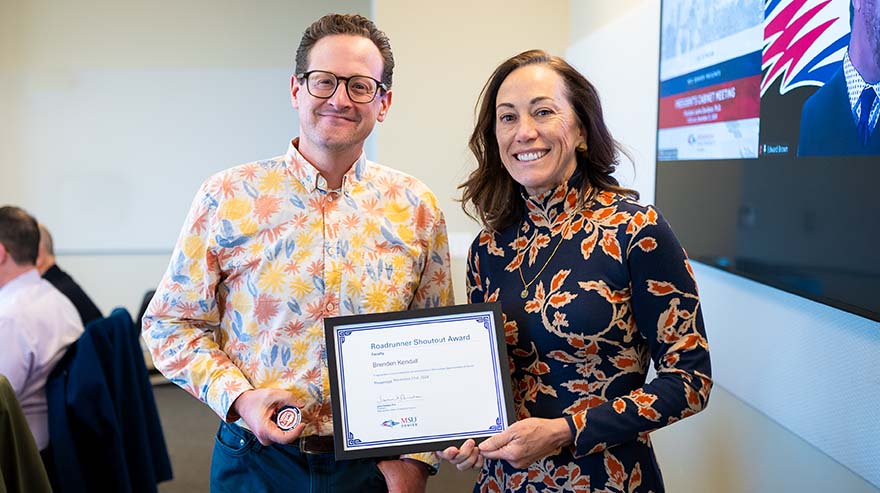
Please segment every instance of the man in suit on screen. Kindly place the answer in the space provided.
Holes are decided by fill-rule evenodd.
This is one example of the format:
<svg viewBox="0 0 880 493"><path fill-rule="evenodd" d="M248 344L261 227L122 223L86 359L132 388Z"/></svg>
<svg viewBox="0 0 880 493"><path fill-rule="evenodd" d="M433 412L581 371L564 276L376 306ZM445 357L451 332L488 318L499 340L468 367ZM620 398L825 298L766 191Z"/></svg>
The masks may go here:
<svg viewBox="0 0 880 493"><path fill-rule="evenodd" d="M803 107L798 152L799 156L847 155L869 155L880 154L880 134L877 130L877 122L880 115L880 28L880 0L851 0L851 31L850 44L839 69L831 79L807 100Z"/></svg>

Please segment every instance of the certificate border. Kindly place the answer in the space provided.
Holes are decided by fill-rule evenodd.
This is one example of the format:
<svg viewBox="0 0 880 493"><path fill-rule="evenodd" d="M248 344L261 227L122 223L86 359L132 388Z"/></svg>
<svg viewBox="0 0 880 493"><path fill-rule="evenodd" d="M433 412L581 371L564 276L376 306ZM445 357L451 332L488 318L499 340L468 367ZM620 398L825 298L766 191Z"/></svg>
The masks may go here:
<svg viewBox="0 0 880 493"><path fill-rule="evenodd" d="M493 302L383 313L329 317L324 319L324 325L333 417L335 454L337 459L395 456L402 454L442 450L450 446L459 446L466 438L458 435L467 434L467 438L472 438L479 442L503 430L505 421L508 427L514 421L513 402L506 344L501 316L500 303ZM428 436L369 443L363 448L346 448L347 420L348 407L341 393L341 383L345 379L338 374L339 348L337 341L345 336L339 332L358 325L358 330L378 329L399 326L409 320L435 318L452 321L487 312L491 313L490 319L494 329L494 342L491 353L495 373L496 399L504 399L499 403L499 413L504 420L485 430L477 430L450 435ZM462 409L461 403L450 402L448 412L451 419ZM410 443L417 439L419 443Z"/></svg>

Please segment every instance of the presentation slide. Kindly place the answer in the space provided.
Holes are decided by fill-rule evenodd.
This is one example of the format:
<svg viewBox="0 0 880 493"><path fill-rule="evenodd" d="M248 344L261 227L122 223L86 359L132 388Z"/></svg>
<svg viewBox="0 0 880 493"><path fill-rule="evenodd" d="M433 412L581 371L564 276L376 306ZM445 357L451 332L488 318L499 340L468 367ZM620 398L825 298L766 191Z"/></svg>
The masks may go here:
<svg viewBox="0 0 880 493"><path fill-rule="evenodd" d="M852 9L850 0L666 0L662 3L657 152L659 161L702 161L794 157L880 155L880 133L875 131L880 108L879 87L872 74L877 73L878 57L868 55L880 51L876 35L880 9ZM864 95L865 86L876 94Z"/></svg>
<svg viewBox="0 0 880 493"><path fill-rule="evenodd" d="M661 43L658 160L704 160L758 157L759 147L761 64L763 33L763 2L759 0L679 0L664 2L661 28L663 34Z"/></svg>

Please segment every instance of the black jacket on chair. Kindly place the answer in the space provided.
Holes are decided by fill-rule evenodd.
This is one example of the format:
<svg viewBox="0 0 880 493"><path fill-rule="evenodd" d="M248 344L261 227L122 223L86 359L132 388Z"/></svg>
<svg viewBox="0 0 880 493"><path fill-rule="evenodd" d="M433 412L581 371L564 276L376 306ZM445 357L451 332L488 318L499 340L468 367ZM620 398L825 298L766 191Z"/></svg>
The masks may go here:
<svg viewBox="0 0 880 493"><path fill-rule="evenodd" d="M110 317L90 323L81 337L71 348L49 377L47 392L49 408L50 443L55 465L52 481L60 493L101 491L128 492L157 492L156 484L172 478L171 467L149 379L138 340L138 332L126 310L116 308Z"/></svg>

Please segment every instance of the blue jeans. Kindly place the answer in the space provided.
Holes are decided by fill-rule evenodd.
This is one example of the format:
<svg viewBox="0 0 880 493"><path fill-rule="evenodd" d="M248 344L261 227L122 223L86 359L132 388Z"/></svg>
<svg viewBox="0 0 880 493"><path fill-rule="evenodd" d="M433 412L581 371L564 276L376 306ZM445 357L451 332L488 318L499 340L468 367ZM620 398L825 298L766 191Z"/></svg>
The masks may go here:
<svg viewBox="0 0 880 493"><path fill-rule="evenodd" d="M261 445L252 433L236 425L221 422L216 436L211 468L210 489L211 493L272 493L277 492L326 493L388 493L384 477L378 468L376 459L363 459L336 461L333 454L307 454L300 451L298 447L275 444L268 446Z"/></svg>

